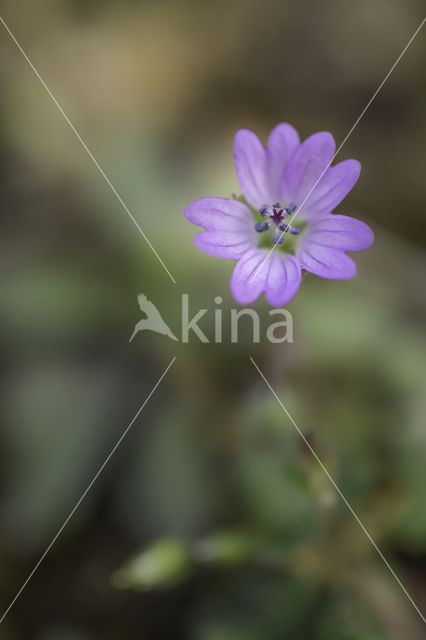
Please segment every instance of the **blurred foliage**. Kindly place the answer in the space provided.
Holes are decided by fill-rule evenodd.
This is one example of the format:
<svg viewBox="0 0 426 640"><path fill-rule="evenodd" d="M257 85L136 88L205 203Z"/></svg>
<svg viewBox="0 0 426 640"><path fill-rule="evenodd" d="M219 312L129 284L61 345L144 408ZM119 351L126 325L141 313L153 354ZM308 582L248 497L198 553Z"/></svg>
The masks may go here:
<svg viewBox="0 0 426 640"><path fill-rule="evenodd" d="M122 569L113 575L113 584L119 588L132 587L143 590L159 587L169 587L177 584L187 577L191 568L191 560L189 551L183 543L173 539L164 539L157 542L148 550L132 560Z"/></svg>
<svg viewBox="0 0 426 640"><path fill-rule="evenodd" d="M358 158L363 166L360 181L339 211L368 221L377 233L374 247L356 258L360 274L351 282L329 282L307 276L297 297L289 306L294 319L294 344L252 343L248 324L238 344L230 343L229 326L231 262L202 255L191 243L195 230L181 215L186 203L205 195L229 195L238 189L232 161L232 139L236 128L254 128L263 138L277 122L291 121L304 137L322 128L342 139L419 23L424 10L421 0L362 0L356 3L322 0L119 1L45 0L36 3L5 0L2 15L178 282L174 286L4 30L0 39L0 178L1 182L0 285L1 420L0 597L5 609L174 355L176 362L0 627L0 638L48 640L189 639L196 640L390 640L423 638L417 615L248 359L254 358L421 609L426 610L425 319L425 148L424 38L419 35L339 155ZM182 292L190 293L190 308L211 310L201 324L212 343L177 344L160 335L139 334L131 344L127 342L140 315L136 295L142 290L179 335ZM214 344L213 299L223 297L224 343ZM262 299L255 305L264 327L269 315Z"/></svg>

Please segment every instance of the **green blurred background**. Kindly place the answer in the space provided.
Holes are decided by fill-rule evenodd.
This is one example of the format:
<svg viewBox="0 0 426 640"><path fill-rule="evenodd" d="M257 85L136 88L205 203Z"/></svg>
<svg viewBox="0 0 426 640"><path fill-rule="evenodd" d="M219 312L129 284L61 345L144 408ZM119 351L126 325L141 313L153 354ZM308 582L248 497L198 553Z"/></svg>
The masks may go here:
<svg viewBox="0 0 426 640"><path fill-rule="evenodd" d="M264 138L281 121L291 122L303 137L324 129L341 141L422 19L425 6L421 0L260 0L172 1L4 0L2 15L177 280L174 286L74 136L3 27L0 31L0 123L1 209L0 250L1 419L0 596L4 611L173 356L176 363L0 627L1 639L72 640L182 639L199 640L416 640L424 637L424 624L312 457L250 362L253 355L421 609L426 610L426 557L425 302L424 298L425 250L425 33L419 35L339 155L358 159L364 167L358 184L338 211L366 220L376 232L376 245L356 257L360 275L351 282L330 282L307 276L297 297L288 307L294 318L294 344L251 344L248 331L238 344L231 344L225 322L224 345L179 344L157 334L139 334L131 344L127 342L140 314L135 296L141 291L154 301L174 331L180 333L180 293L190 292L191 309L212 308L215 295L223 296L224 317L235 306L228 289L233 263L203 255L191 244L195 229L183 218L183 206L198 197L238 192L232 157L232 139L237 128L251 128ZM265 319L269 310L262 298L253 306ZM212 338L212 322L202 325Z"/></svg>

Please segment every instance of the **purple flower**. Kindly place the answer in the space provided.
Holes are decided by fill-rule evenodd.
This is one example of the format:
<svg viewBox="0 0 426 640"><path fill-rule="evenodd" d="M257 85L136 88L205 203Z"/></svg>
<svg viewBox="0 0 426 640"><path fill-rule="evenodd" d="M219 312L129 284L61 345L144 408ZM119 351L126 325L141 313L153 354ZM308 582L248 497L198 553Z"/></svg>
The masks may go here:
<svg viewBox="0 0 426 640"><path fill-rule="evenodd" d="M300 285L302 269L327 279L350 279L356 274L356 264L345 252L367 249L375 239L370 228L364 223L353 218L331 213L353 187L359 177L360 165L356 160L346 160L329 167L335 152L335 143L331 134L326 132L316 133L301 143L297 132L291 125L282 123L271 131L266 149L252 131L238 130L234 142L234 155L236 171L243 195L240 199L206 198L195 201L186 207L185 214L189 221L206 229L195 236L194 243L202 251L214 256L238 260L231 278L231 291L236 301L243 305L253 303L263 291L270 305L281 306L292 300Z"/></svg>

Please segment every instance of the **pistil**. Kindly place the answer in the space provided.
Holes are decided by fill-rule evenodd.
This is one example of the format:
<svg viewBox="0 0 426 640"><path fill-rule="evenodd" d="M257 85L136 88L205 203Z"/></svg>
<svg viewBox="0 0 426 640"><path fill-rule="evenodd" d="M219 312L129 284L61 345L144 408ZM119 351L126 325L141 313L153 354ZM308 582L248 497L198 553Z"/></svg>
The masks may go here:
<svg viewBox="0 0 426 640"><path fill-rule="evenodd" d="M282 207L279 202L276 202L271 205L265 204L260 207L259 212L263 220L255 224L255 230L259 233L265 232L272 227L274 233L273 240L273 244L282 244L284 233L289 232L293 235L298 235L300 232L300 228L294 227L290 224L284 222L285 216L291 216L296 209L296 205L292 203L287 207ZM267 216L270 220L264 220Z"/></svg>

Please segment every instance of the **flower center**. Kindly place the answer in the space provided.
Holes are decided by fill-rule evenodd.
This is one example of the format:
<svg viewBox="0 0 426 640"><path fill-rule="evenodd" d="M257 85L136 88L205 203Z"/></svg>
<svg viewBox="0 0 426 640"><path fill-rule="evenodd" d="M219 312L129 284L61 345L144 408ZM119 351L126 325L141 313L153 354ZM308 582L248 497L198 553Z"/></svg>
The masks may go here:
<svg viewBox="0 0 426 640"><path fill-rule="evenodd" d="M259 212L262 219L261 221L255 224L255 230L259 233L263 233L267 231L272 232L272 240L274 244L283 244L284 234L289 233L296 237L300 233L301 229L300 227L296 227L285 221L287 215L288 221L292 217L297 207L293 202L287 207L281 206L279 202L276 202L271 205L265 204L260 207ZM270 232L268 235L270 238Z"/></svg>

